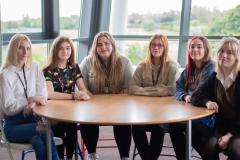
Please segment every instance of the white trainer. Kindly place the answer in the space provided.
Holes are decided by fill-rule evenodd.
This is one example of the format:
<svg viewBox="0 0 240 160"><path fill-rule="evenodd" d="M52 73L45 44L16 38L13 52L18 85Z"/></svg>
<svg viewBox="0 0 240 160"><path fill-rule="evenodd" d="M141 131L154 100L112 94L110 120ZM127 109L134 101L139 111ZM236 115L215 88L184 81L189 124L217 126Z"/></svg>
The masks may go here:
<svg viewBox="0 0 240 160"><path fill-rule="evenodd" d="M89 153L91 154L88 154L87 160L99 160L99 158L98 154L94 153Z"/></svg>

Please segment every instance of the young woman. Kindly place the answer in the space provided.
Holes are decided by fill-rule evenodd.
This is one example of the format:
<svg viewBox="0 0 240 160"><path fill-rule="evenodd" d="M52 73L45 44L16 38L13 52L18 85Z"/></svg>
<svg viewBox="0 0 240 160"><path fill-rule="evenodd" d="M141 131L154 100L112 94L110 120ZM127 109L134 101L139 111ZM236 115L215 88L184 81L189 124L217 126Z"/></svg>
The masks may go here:
<svg viewBox="0 0 240 160"><path fill-rule="evenodd" d="M210 58L210 47L208 41L205 37L199 36L195 36L190 39L188 45L188 52L187 50L188 61L186 67L181 74L179 78L176 82L176 87L175 96L177 100L184 101L190 103L191 99L191 95L202 85L215 70L215 66L214 62ZM178 160L186 160L186 147L185 149L186 140L185 133L186 129L186 125L182 123L177 123L173 124L170 124L169 130L172 143ZM204 142L204 138L207 134L208 127L213 127L214 117L210 116L211 117L204 118L193 122L193 147L198 151L201 156L202 154L201 149Z"/></svg>
<svg viewBox="0 0 240 160"><path fill-rule="evenodd" d="M84 79L85 84L90 92L93 94L114 94L127 93L132 73L132 69L130 61L126 58L118 54L116 48L115 42L112 36L107 32L99 32L94 38L91 50L89 55L84 59L80 65ZM97 159L96 152L96 148L99 135L99 125L87 125L81 124L81 134L89 154L88 157L89 160L93 160ZM121 159L123 160L128 159L131 141L131 126L119 126L117 125L113 127L115 139L119 150Z"/></svg>
<svg viewBox="0 0 240 160"><path fill-rule="evenodd" d="M151 37L148 47L148 54L146 59L138 65L136 69L132 78L130 89L130 93L135 95L156 96L169 96L173 94L175 87L175 78L178 71L178 64L175 62L169 59L168 54L169 56L168 44L168 40L166 36L160 34L156 34ZM164 125L135 125L137 126L132 126L132 130L134 142L142 160L157 160L160 154L162 148L164 135ZM151 136L149 144L147 138L146 131L151 131Z"/></svg>
<svg viewBox="0 0 240 160"><path fill-rule="evenodd" d="M48 96L49 99L60 99L81 100L87 100L90 98L84 85L81 72L79 67L75 61L75 53L72 41L67 37L63 36L59 36L53 41L50 52L48 63L44 70L45 79L47 84ZM60 122L52 126L55 136L63 138L63 144L57 147L58 153L60 159L64 159L64 148L66 148L66 153L67 159L72 159L73 153L76 145L77 139L77 127L75 123L70 123ZM77 87L78 91L74 89Z"/></svg>
<svg viewBox="0 0 240 160"><path fill-rule="evenodd" d="M36 159L41 160L47 160L46 141L46 134L44 130L40 130L41 127L38 124L35 117L32 112L32 108L36 105L46 105L47 101L47 93L46 86L43 74L41 70L36 63L32 63L32 47L31 42L27 36L22 34L17 34L12 37L8 46L7 56L5 61L2 67L0 77L0 104L4 117L4 130L6 137L10 142L17 143L31 143L36 155ZM56 149L56 147L52 139L52 160L58 160Z"/></svg>
<svg viewBox="0 0 240 160"><path fill-rule="evenodd" d="M205 106L209 109L216 110L216 128L214 128L210 137L204 147L204 154L202 158L205 160L219 160L219 153L223 151L229 156L228 158L232 160L240 160L240 152L239 148L240 144L240 119L239 121L240 113L240 62L240 43L238 39L231 37L223 38L221 42L218 50L217 69L216 73L213 73L209 78L198 90L199 91L194 92L191 98L191 102L195 105L200 106Z"/></svg>

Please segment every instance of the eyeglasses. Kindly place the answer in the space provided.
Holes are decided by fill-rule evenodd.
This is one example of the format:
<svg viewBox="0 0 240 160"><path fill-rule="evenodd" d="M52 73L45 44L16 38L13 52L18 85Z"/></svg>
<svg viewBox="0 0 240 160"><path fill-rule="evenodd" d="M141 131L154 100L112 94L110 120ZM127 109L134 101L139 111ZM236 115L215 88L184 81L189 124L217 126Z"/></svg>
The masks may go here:
<svg viewBox="0 0 240 160"><path fill-rule="evenodd" d="M163 45L159 43L151 43L151 47L156 48L154 47L163 48Z"/></svg>

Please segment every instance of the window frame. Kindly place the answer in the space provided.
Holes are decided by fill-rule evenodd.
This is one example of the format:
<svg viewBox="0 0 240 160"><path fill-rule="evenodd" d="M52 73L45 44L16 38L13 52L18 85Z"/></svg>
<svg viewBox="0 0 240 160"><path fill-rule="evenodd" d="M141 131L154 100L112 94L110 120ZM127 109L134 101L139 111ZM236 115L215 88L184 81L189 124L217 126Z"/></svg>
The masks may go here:
<svg viewBox="0 0 240 160"><path fill-rule="evenodd" d="M72 39L78 42L78 63L80 63L83 58L87 56L93 41L94 35L101 31L109 31L110 20L111 12L111 8L112 0L82 0L82 5L80 16L80 25L78 38ZM49 47L52 40L59 35L60 31L60 27L59 23L60 19L59 10L59 0L41 0L42 8L42 32L24 33L29 36L33 44L36 43L49 43ZM180 30L179 35L175 36L167 35L169 40L179 40L178 55L178 61L181 66L184 67L186 63L185 55L188 41L192 36L189 32L191 13L191 4L192 0L182 0L182 4L180 24ZM148 40L152 35L128 35L114 34L113 37L117 40L134 40L138 39L143 40ZM15 33L2 33L0 25L0 33L2 37L0 40L1 47L0 50L0 64L2 61L2 45L7 45L10 39ZM226 36L205 36L210 40L219 40ZM240 36L234 36L239 39L240 39ZM1 14L1 7L0 9L0 16ZM1 0L0 2L0 8L1 6Z"/></svg>

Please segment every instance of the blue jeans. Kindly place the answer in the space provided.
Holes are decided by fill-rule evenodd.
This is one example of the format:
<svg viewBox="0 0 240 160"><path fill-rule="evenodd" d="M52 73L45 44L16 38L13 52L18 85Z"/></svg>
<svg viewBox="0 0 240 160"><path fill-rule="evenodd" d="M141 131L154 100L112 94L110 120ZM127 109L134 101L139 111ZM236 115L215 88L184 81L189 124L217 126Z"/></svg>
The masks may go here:
<svg viewBox="0 0 240 160"><path fill-rule="evenodd" d="M47 160L47 156L46 131L42 132L36 131L37 122L36 121L34 116L32 115L25 117L21 113L13 116L5 116L4 119L4 130L6 137L7 138L9 142L16 143L31 143L32 146L35 151L36 157L37 160ZM52 160L58 160L56 147L52 137Z"/></svg>

